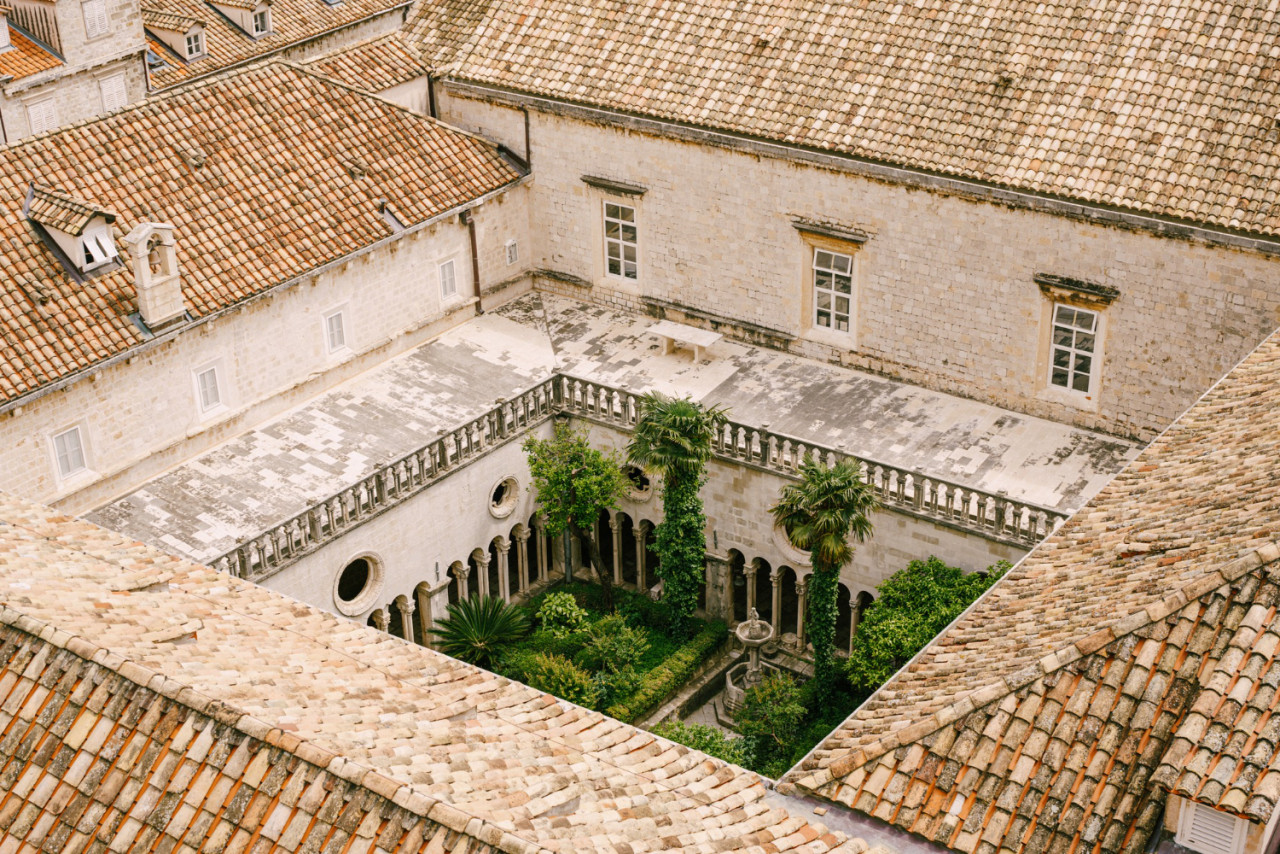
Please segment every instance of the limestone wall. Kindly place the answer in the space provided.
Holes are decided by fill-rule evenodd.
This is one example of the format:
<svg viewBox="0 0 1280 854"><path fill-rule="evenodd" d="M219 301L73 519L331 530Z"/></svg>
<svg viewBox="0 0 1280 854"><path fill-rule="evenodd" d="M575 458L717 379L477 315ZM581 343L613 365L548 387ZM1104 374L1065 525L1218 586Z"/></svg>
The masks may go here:
<svg viewBox="0 0 1280 854"><path fill-rule="evenodd" d="M175 337L96 370L71 384L0 416L0 489L80 512L133 489L162 470L295 405L474 315L475 300L467 228L455 218L402 238L306 280L245 303L220 316L180 331ZM512 199L488 201L476 215L487 239L524 235L523 191L516 187ZM89 471L65 481L58 477L50 437L73 426L82 428ZM223 406L208 413L200 411L194 373L216 365ZM335 310L343 313L346 348L329 353L323 319ZM458 296L442 302L437 265L454 259ZM521 268L517 265L489 273L494 280ZM481 257L494 254L486 245Z"/></svg>
<svg viewBox="0 0 1280 854"><path fill-rule="evenodd" d="M53 101L59 126L67 126L105 113L102 88L103 80L123 75L128 101L132 103L143 99L147 93L141 55L131 55L80 70L56 69L48 73L22 79L0 89L0 115L8 141L12 143L31 135L28 111L28 105L49 99Z"/></svg>
<svg viewBox="0 0 1280 854"><path fill-rule="evenodd" d="M547 111L535 104L530 111L531 160L534 172L532 216L538 224L535 266L556 273L539 279L540 287L641 310L651 300L690 309L692 317L718 317L747 337L772 338L797 352L874 371L1044 417L1136 438L1151 438L1280 322L1280 264L1264 254L1125 228L875 180L833 167L705 140L696 143ZM1070 395L1048 384L1050 301L1032 279L1038 272L1083 279L1120 289L1120 297L1102 313L1100 385L1092 396ZM814 329L810 319L812 244L792 223L799 219L817 220L868 235L856 250L856 298L852 333ZM524 150L524 116L520 110L438 89L439 109L444 120L498 139L517 151ZM639 278L633 282L604 274L601 207L606 197L636 206L639 220ZM584 174L640 186L643 196L614 195L583 182Z"/></svg>

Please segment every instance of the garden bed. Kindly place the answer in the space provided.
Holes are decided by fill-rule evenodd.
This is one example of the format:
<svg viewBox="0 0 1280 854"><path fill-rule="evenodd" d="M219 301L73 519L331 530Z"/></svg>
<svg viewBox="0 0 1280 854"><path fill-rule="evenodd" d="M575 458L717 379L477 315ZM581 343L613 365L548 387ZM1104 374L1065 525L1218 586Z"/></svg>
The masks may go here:
<svg viewBox="0 0 1280 854"><path fill-rule="evenodd" d="M549 596L568 592L585 613L576 624L554 631L540 624L531 635L505 650L498 672L630 723L639 720L675 695L690 677L728 641L728 631L724 621L697 621L692 637L682 643L670 635L666 608L637 592L614 588L616 616L611 617L601 605L601 587L581 582L558 585L534 597L528 605L531 614L538 614ZM614 633L625 622L624 635Z"/></svg>

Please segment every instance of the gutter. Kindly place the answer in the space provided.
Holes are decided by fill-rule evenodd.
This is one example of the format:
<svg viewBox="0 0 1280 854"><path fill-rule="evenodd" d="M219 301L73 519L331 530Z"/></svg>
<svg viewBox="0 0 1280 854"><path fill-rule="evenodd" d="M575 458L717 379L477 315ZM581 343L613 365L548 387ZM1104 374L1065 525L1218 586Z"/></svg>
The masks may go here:
<svg viewBox="0 0 1280 854"><path fill-rule="evenodd" d="M445 84L464 94L480 95L517 108L533 105L547 112L581 118L593 117L603 123L674 137L718 144L727 148L769 155L792 161L801 160L856 173L864 177L943 192L1048 213L1075 217L1096 224L1125 227L1164 236L1201 239L1208 243L1280 256L1280 238L1239 232L1100 205L1094 203L989 184L822 149L778 142L762 138L644 115L534 95L522 91L451 77Z"/></svg>
<svg viewBox="0 0 1280 854"><path fill-rule="evenodd" d="M456 216L469 216L470 211L530 179L530 174L524 174L474 199L451 208L432 217L309 270L201 317L156 336L137 345L0 404L0 416L19 409L50 393L64 389L84 378L121 362L126 362L176 338L181 334L234 312L265 298L274 297L277 293L379 249L392 243Z"/></svg>

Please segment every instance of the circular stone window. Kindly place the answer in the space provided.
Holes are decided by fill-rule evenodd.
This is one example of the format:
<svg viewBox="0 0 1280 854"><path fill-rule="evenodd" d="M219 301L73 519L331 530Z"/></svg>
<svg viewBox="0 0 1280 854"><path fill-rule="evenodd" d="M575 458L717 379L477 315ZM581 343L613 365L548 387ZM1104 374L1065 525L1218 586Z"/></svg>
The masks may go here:
<svg viewBox="0 0 1280 854"><path fill-rule="evenodd" d="M350 561L335 578L333 596L335 604L340 612L348 616L355 616L367 610L381 591L383 578L380 563L367 555Z"/></svg>
<svg viewBox="0 0 1280 854"><path fill-rule="evenodd" d="M773 528L773 539L775 544L789 561L806 567L810 565L811 556L809 551L801 549L792 542L790 536L781 525L775 524Z"/></svg>
<svg viewBox="0 0 1280 854"><path fill-rule="evenodd" d="M494 485L490 494L489 511L495 518L504 518L510 515L515 510L519 497L519 484L515 477L509 476L504 478Z"/></svg>
<svg viewBox="0 0 1280 854"><path fill-rule="evenodd" d="M629 486L629 497L636 501L647 501L653 493L651 479L642 468L632 465L626 465L624 470Z"/></svg>

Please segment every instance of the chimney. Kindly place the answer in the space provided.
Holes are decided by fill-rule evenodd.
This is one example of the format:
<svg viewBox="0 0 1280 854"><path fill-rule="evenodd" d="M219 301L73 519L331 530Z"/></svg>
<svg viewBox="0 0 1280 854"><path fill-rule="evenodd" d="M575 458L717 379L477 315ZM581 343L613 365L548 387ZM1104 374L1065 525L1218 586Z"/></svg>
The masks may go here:
<svg viewBox="0 0 1280 854"><path fill-rule="evenodd" d="M186 306L182 291L172 226L167 224L143 222L136 226L123 240L131 257L137 292L139 313L145 325L154 332L162 331L185 320Z"/></svg>

